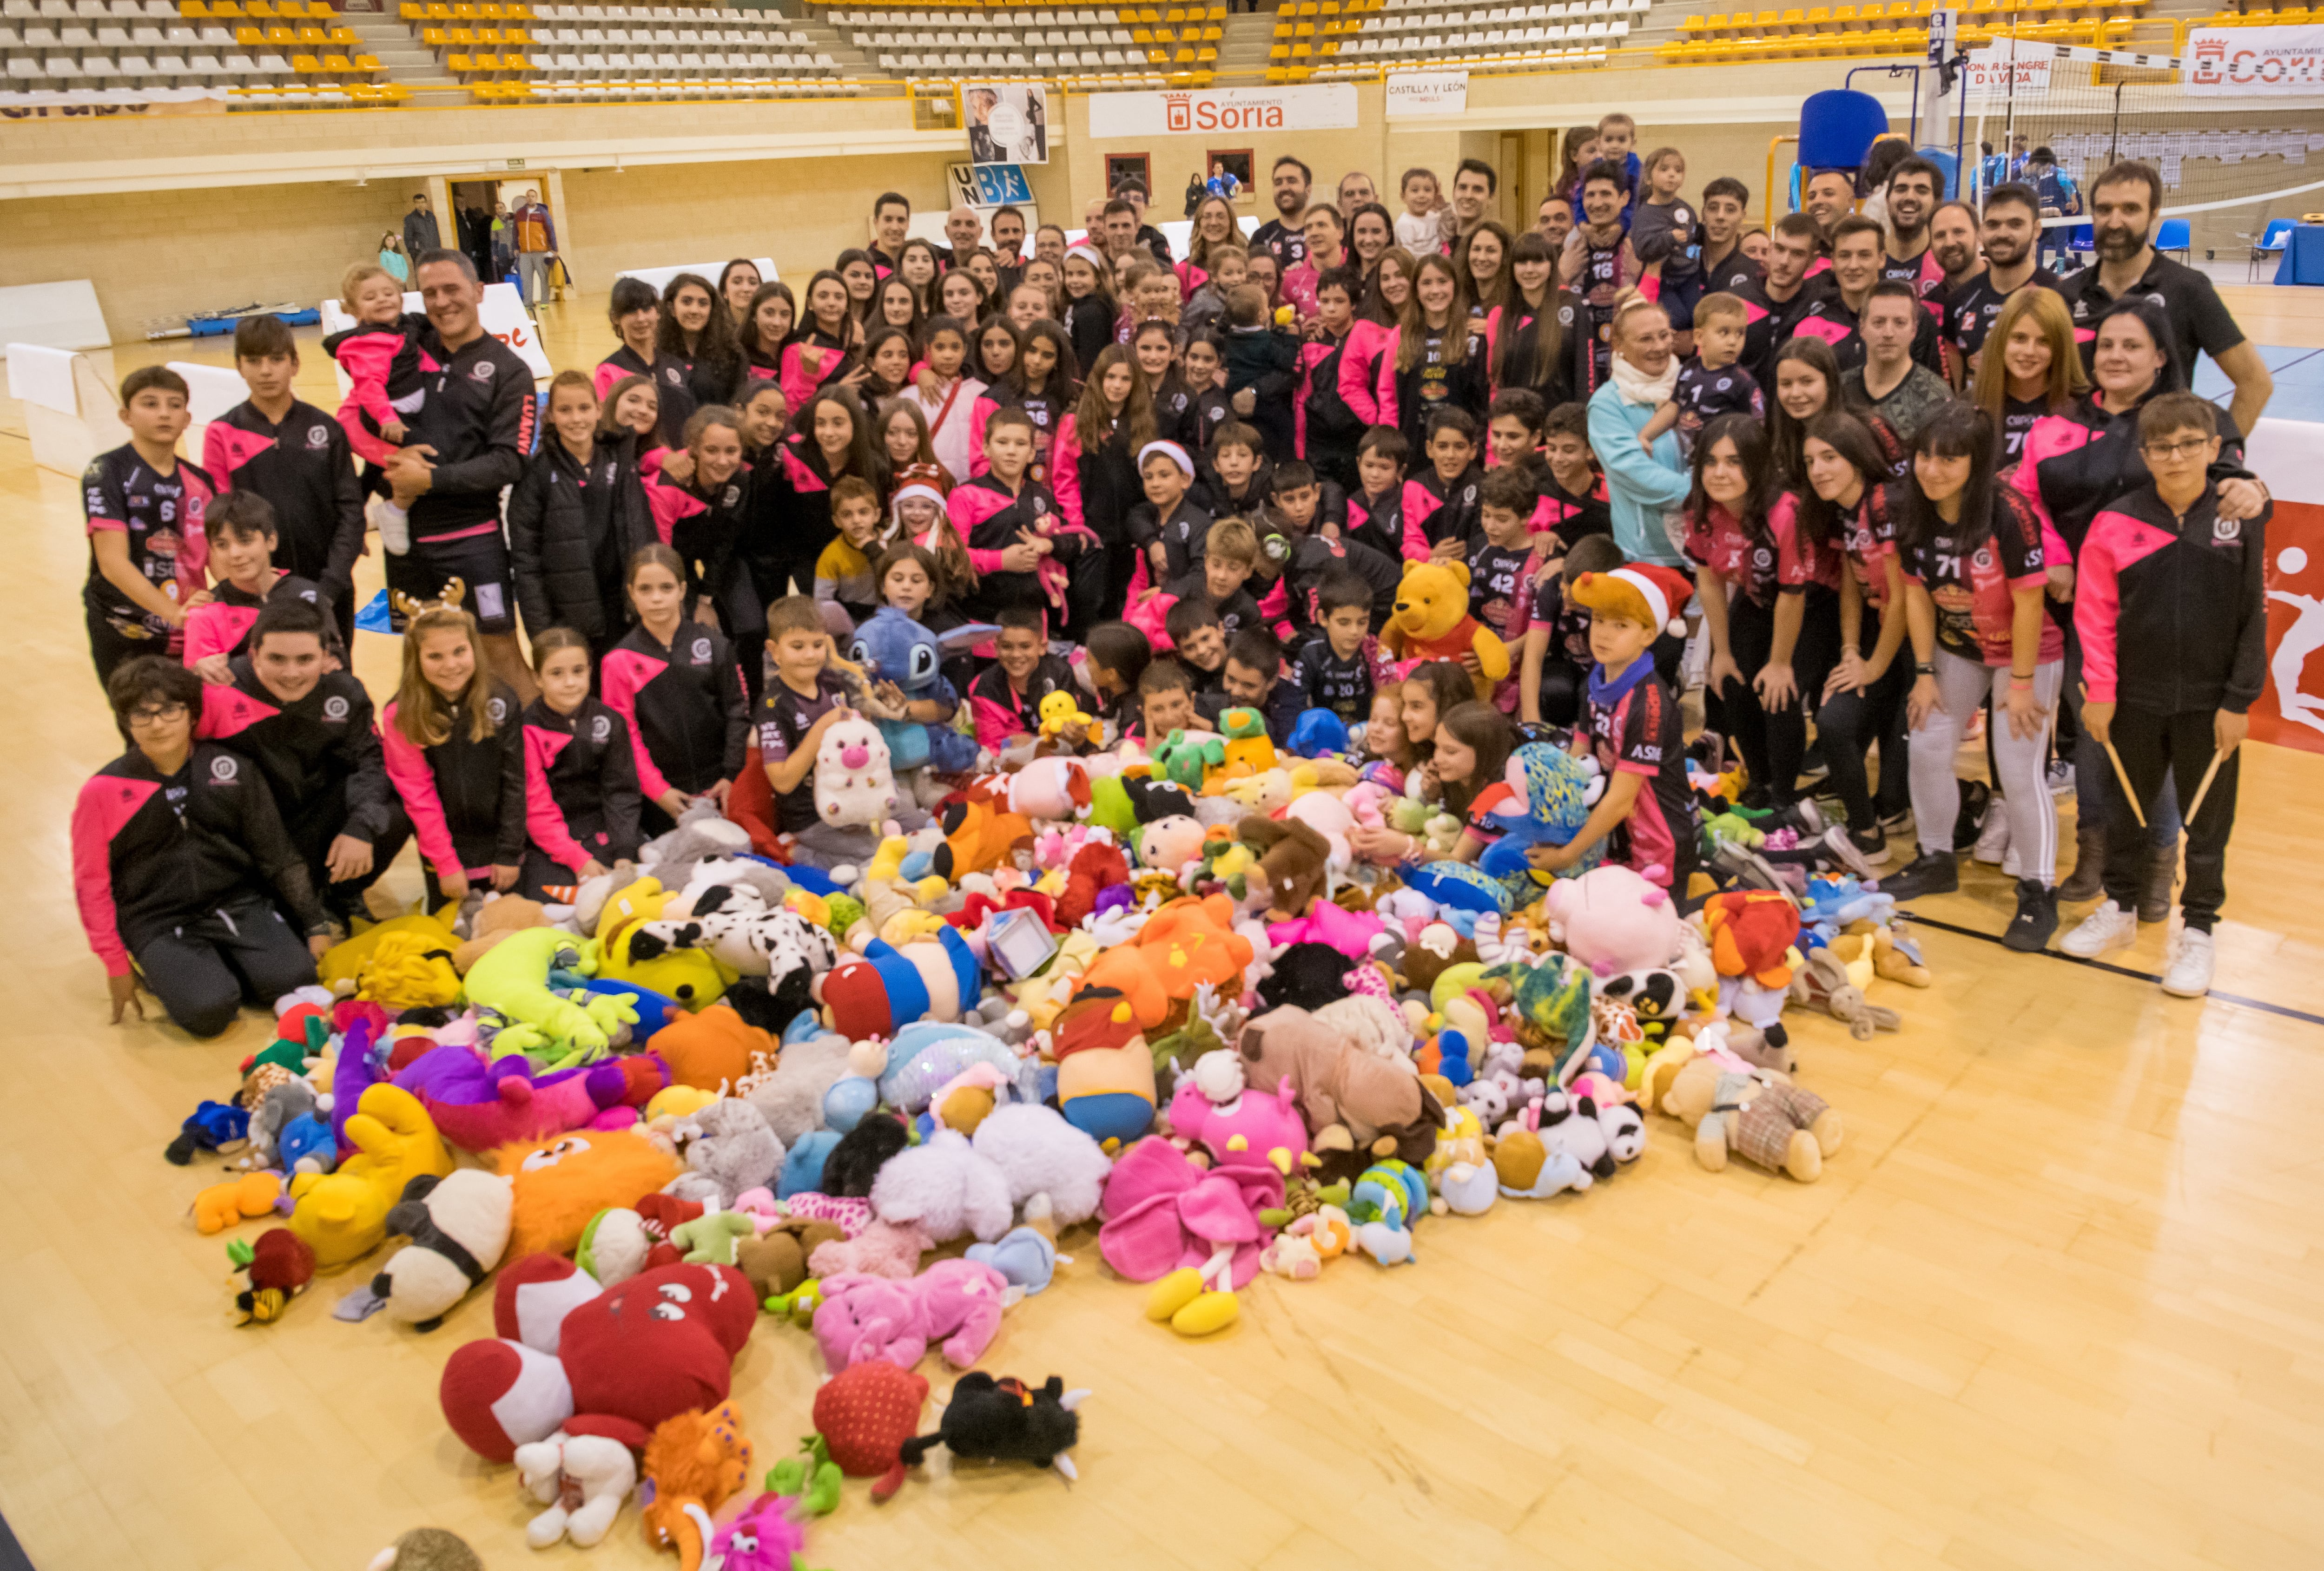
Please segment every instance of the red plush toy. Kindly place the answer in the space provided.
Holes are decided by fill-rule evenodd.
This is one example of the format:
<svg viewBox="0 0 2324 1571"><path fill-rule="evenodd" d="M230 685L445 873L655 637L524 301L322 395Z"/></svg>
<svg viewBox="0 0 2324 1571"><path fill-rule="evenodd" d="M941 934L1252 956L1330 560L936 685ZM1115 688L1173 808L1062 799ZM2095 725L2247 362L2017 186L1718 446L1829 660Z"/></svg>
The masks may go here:
<svg viewBox="0 0 2324 1571"><path fill-rule="evenodd" d="M814 1422L832 1458L847 1476L875 1478L872 1497L882 1502L899 1489L906 1476L899 1449L916 1435L929 1386L927 1380L882 1359L869 1359L851 1365L819 1387L812 1408Z"/></svg>
<svg viewBox="0 0 2324 1571"><path fill-rule="evenodd" d="M1057 924L1065 929L1078 926L1094 909L1098 896L1107 887L1130 883L1130 868L1121 850L1111 842L1093 841L1084 844L1069 861L1067 883L1056 906Z"/></svg>
<svg viewBox="0 0 2324 1571"><path fill-rule="evenodd" d="M641 1450L656 1427L676 1414L714 1408L729 1397L733 1364L755 1325L759 1307L743 1273L729 1266L676 1264L648 1270L601 1292L587 1273L560 1256L533 1254L502 1271L496 1286L493 1320L503 1339L473 1342L456 1350L445 1366L438 1394L447 1422L470 1448L491 1462L510 1462L518 1446L543 1439L560 1429L571 1435L600 1435Z"/></svg>

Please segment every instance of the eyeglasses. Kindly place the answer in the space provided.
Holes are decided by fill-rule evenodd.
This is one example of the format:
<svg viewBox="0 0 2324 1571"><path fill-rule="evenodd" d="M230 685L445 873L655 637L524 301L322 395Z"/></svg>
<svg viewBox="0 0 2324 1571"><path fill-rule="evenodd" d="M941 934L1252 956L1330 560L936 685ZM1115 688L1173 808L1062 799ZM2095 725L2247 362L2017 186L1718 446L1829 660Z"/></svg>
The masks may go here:
<svg viewBox="0 0 2324 1571"><path fill-rule="evenodd" d="M2141 452L2151 461L2176 461L2193 457L2202 453L2213 438L2204 437L2185 439L2176 443L2164 445L2152 444L2142 445Z"/></svg>
<svg viewBox="0 0 2324 1571"><path fill-rule="evenodd" d="M170 703L159 706L144 707L131 711L125 718L132 727L150 726L168 723L182 720L188 714L188 706L181 703Z"/></svg>

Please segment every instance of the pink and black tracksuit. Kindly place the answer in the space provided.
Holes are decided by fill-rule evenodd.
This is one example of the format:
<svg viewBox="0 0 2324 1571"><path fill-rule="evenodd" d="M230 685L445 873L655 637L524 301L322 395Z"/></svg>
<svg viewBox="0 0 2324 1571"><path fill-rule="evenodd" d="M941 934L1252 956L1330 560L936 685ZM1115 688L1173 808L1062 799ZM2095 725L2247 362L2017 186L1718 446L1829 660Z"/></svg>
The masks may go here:
<svg viewBox="0 0 2324 1571"><path fill-rule="evenodd" d="M521 867L526 841L526 784L521 708L512 690L494 683L485 702L490 728L481 740L472 734L473 715L461 702L447 706L445 740L430 745L414 742L401 730L397 702L391 701L381 713L379 731L386 772L410 820L433 889L457 872L480 887L490 878L493 866Z"/></svg>
<svg viewBox="0 0 2324 1571"><path fill-rule="evenodd" d="M590 697L568 715L558 712L539 698L522 711L527 845L519 890L529 898L549 899L580 881L582 867L593 859L606 867L634 855L641 841L639 791L632 745L622 717L601 701Z"/></svg>

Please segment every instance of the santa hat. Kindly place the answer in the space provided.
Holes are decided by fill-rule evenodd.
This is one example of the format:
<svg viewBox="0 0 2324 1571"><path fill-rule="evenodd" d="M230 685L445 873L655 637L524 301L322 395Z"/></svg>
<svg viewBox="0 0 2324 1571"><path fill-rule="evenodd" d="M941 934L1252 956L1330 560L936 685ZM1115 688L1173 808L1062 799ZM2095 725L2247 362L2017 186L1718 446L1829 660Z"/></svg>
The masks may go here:
<svg viewBox="0 0 2324 1571"><path fill-rule="evenodd" d="M896 492L891 501L891 513L900 519L902 504L908 501L916 500L927 501L942 515L946 510L946 501L944 493L932 483L917 481L902 485Z"/></svg>
<svg viewBox="0 0 2324 1571"><path fill-rule="evenodd" d="M1156 440L1148 443L1139 451L1138 468L1141 473L1148 459L1157 455L1168 457L1188 480L1195 477L1194 467L1189 455L1180 444L1167 440Z"/></svg>
<svg viewBox="0 0 2324 1571"><path fill-rule="evenodd" d="M1669 568L1639 563L1602 574L1583 574L1574 582L1571 596L1578 603L1596 611L1623 616L1644 625L1665 629L1674 636L1685 636L1686 627L1682 615L1692 591L1686 578Z"/></svg>

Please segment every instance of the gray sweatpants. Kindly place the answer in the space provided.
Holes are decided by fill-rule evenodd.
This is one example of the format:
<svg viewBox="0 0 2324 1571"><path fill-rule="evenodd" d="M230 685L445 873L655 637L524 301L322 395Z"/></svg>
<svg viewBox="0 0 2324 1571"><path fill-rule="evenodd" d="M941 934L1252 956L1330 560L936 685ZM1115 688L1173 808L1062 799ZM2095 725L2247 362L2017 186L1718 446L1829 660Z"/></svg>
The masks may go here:
<svg viewBox="0 0 2324 1571"><path fill-rule="evenodd" d="M1911 795L1920 850L1950 854L1960 806L1960 785L1954 771L1955 754L1990 690L1996 698L1992 736L1993 752L2011 832L2011 846L2023 875L2047 887L2055 881L2058 819L2046 780L2047 742L2043 733L2024 740L2011 734L2003 702L2009 678L2007 668L1984 666L1940 648L1933 652L1941 704L1911 736L1909 750ZM2062 687L2063 661L2039 664L2033 683L2037 703L2045 711L2054 711Z"/></svg>

